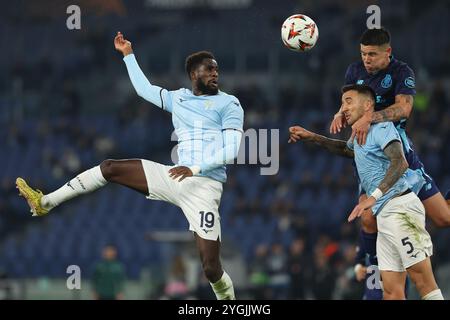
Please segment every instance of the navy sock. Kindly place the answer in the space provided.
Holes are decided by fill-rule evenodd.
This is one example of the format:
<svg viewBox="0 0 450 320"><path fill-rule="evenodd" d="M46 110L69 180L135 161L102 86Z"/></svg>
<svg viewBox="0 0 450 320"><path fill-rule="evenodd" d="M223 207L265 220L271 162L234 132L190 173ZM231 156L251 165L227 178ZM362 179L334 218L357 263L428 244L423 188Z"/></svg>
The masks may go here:
<svg viewBox="0 0 450 320"><path fill-rule="evenodd" d="M378 265L378 263L376 255L376 245L377 233L367 233L362 230L361 231L361 237L364 243L364 247L366 252L368 256L370 265Z"/></svg>
<svg viewBox="0 0 450 320"><path fill-rule="evenodd" d="M365 260L366 256L366 251L364 242L363 238L362 233L360 233L358 239L357 251L356 253L354 265L360 264L365 266L366 264Z"/></svg>

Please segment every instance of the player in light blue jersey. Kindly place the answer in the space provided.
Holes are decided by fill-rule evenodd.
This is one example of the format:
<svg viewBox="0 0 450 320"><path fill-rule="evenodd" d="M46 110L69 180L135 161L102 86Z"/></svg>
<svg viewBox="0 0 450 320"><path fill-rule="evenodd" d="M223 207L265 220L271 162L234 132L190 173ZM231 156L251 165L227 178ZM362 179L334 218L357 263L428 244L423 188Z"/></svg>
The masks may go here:
<svg viewBox="0 0 450 320"><path fill-rule="evenodd" d="M42 216L58 205L77 196L91 192L111 182L131 188L145 195L150 199L166 201L181 208L189 223L189 229L194 233L204 273L209 281L218 299L235 299L233 284L231 278L222 268L220 257L220 245L221 235L220 218L218 209L226 176L225 165L232 162L237 156L242 136L244 112L237 98L220 91L218 85L218 65L211 52L201 51L188 56L186 60L186 71L191 81L192 89L182 89L170 91L151 84L140 69L132 50L131 44L119 31L114 40L115 48L123 54L130 79L138 95L164 110L172 114L172 120L178 139L178 164L174 166L164 165L144 159L104 160L101 164L82 173L54 192L44 195L41 191L30 188L22 178L17 178L16 183L20 193L27 201L34 215Z"/></svg>
<svg viewBox="0 0 450 320"><path fill-rule="evenodd" d="M399 135L392 122L382 122L370 126L365 145L361 145L354 139L347 141L330 139L308 131L298 126L290 129L291 134L290 141L303 140L313 142L322 146L334 153L354 158L362 187L371 195L355 207L347 220L352 221L369 208L377 218L378 235L376 245L379 267L384 288L383 299L404 299L406 275L409 275L423 299L432 300L443 300L442 294L435 281L430 260L432 253L432 243L429 235L425 228L425 208L415 193L410 190L414 187L408 182L406 172L408 165L404 155L402 143ZM342 103L342 109L349 126L368 113L373 112L375 101L375 95L372 89L365 85L349 85L343 88Z"/></svg>

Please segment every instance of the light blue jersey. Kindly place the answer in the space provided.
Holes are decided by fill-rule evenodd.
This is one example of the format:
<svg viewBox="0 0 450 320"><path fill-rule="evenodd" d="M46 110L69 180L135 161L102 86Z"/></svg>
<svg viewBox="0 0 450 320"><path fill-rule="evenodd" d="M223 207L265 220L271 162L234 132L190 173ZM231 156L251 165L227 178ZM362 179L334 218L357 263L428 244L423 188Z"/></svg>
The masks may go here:
<svg viewBox="0 0 450 320"><path fill-rule="evenodd" d="M366 144L362 146L355 142L348 141L347 146L354 151L354 157L362 188L370 195L379 185L385 176L390 163L390 161L382 150L392 141L401 141L399 134L392 122L383 122L372 125L369 130L367 137ZM419 178L413 170L404 173L399 179L383 196L378 199L372 209L374 214L377 215L385 204L392 198L401 194L408 189L412 190L422 182L414 180Z"/></svg>
<svg viewBox="0 0 450 320"><path fill-rule="evenodd" d="M226 168L220 159L225 158L224 151L225 130L230 129L237 130L242 132L244 112L237 98L220 91L217 95L209 95L197 96L193 94L191 90L183 88L175 91L170 91L151 84L140 69L133 54L129 54L124 58L130 78L137 92L140 96L172 114L172 120L178 140L178 165L188 166L199 165L201 170L200 176L206 176L221 182L226 182ZM218 157L213 157L222 151L219 161L215 161Z"/></svg>

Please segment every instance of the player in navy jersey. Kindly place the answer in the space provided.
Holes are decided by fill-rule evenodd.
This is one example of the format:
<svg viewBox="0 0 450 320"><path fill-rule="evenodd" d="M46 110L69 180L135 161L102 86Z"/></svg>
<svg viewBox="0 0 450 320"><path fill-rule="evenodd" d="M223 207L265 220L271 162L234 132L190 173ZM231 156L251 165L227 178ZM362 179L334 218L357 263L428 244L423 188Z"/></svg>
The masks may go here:
<svg viewBox="0 0 450 320"><path fill-rule="evenodd" d="M407 64L393 57L390 42L390 34L385 28L371 29L365 31L361 38L360 49L362 61L351 64L347 69L345 76L345 84L364 84L369 86L376 92L376 99L375 112L368 114L357 121L352 126L352 137L356 137L359 143L364 144L371 124L388 121L392 121L398 131L402 141L405 156L411 169L421 174L426 181L418 195L424 206L427 214L438 227L450 227L450 212L448 200L450 193L446 194L447 202L441 194L434 181L426 172L423 165L414 149L411 141L406 134L406 122L412 111L413 103L413 97L416 93L414 72ZM370 264L377 264L375 247L377 230L375 219L369 210L363 214L361 221L362 228L360 236L364 247L369 257ZM334 134L338 132L347 125L341 109L335 116L330 127L330 132ZM367 198L365 191L361 189L359 202L363 201Z"/></svg>
<svg viewBox="0 0 450 320"><path fill-rule="evenodd" d="M186 70L191 81L192 89L182 89L170 91L151 84L140 69L132 50L131 44L119 31L114 40L115 48L123 54L130 79L138 95L173 115L172 120L178 139L178 165L169 166L143 159L105 160L99 165L83 172L54 192L44 195L41 191L30 188L22 178L17 178L16 183L20 193L27 201L34 215L42 216L60 204L77 196L91 192L111 182L128 187L146 195L148 199L166 201L181 208L189 223L189 229L194 233L204 273L209 280L218 300L235 299L232 280L222 268L220 258L220 243L221 235L220 218L218 210L223 188L222 184L226 181L226 164L232 162L237 156L242 135L244 112L237 98L220 91L218 87L218 65L212 53L203 51L188 56L186 60Z"/></svg>

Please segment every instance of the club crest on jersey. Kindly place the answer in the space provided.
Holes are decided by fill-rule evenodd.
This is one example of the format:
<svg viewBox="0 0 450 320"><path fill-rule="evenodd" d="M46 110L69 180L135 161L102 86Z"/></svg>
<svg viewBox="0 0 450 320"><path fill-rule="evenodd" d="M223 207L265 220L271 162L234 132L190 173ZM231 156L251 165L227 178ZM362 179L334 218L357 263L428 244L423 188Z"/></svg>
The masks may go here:
<svg viewBox="0 0 450 320"><path fill-rule="evenodd" d="M411 89L415 88L415 80L411 77L407 77L405 80L405 85L409 88L413 88Z"/></svg>
<svg viewBox="0 0 450 320"><path fill-rule="evenodd" d="M358 85L362 85L364 82L364 80L360 79L362 80L357 80L356 84Z"/></svg>
<svg viewBox="0 0 450 320"><path fill-rule="evenodd" d="M205 110L209 110L210 109L214 106L214 102L209 100L207 101L205 101Z"/></svg>
<svg viewBox="0 0 450 320"><path fill-rule="evenodd" d="M382 81L381 82L381 86L386 89L390 87L391 87L392 83L392 78L390 74L386 74L386 75Z"/></svg>

